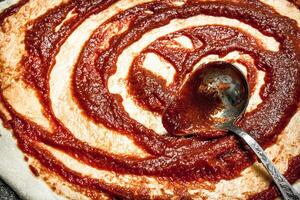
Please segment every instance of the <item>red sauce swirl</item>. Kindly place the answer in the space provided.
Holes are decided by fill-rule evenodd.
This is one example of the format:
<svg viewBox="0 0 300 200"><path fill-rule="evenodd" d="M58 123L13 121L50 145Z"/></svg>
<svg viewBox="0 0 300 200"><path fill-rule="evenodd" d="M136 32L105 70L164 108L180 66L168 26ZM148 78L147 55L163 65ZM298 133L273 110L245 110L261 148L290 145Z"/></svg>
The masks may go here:
<svg viewBox="0 0 300 200"><path fill-rule="evenodd" d="M121 52L152 29L166 25L173 19L179 18L183 19L201 14L237 19L254 27L264 34L273 37L281 44L278 52L272 52L264 49L256 39L239 29L217 25L211 25L187 28L160 38L145 48L141 54L134 59L128 77L129 90L138 104L150 111L161 114L179 89L187 75L191 72L194 65L207 55L216 54L223 56L235 50L248 54L255 60L255 66L266 73L265 83L260 93L263 101L258 108L247 114L240 120L238 125L247 131L264 147L272 145L297 110L300 93L300 54L299 50L300 32L296 22L277 13L271 8L255 0L249 0L244 3L216 2L197 2L189 1L182 7L175 7L162 1L143 4L119 13L105 23L115 20L121 20L130 14L133 19L127 31L112 38L107 49L103 50L96 49L99 37L97 29L83 48L75 66L72 79L73 95L79 106L91 120L130 137L138 145L153 156L145 159L127 158L110 154L94 148L75 138L72 134L55 116L52 110L49 94L49 75L60 47L73 30L89 16L102 11L116 1L100 1L71 1L54 8L34 21L32 28L26 31L25 46L27 53L23 59L25 81L39 94L45 113L55 128L55 133L49 133L16 112L5 102L13 118L6 123L11 125L19 146L24 152L36 158L46 167L71 183L82 187L100 190L119 197L140 198L137 194L115 186L108 185L91 178L84 177L65 166L36 143L41 142L61 150L77 159L96 168L110 170L120 173L143 175L188 181L201 179L213 182L237 177L241 171L252 164L255 160L251 152L247 151L235 136L229 135L212 139L198 138L178 138L171 135L161 136L131 118L122 106L122 100L119 95L108 93L108 78L115 73L117 59ZM176 72L173 82L169 85L160 77L141 67L144 55L149 52L156 53L174 65ZM163 46L161 40L169 40L181 34L190 38L195 48L191 50ZM299 168L300 164L299 155L290 164L286 177L292 183L300 177ZM261 194L256 195L253 199L275 198L279 193L273 188ZM55 31L56 26L61 23L69 12L74 9L77 15L66 21L59 30ZM2 15L0 21L16 9L14 8ZM154 13L146 13L145 10L149 10Z"/></svg>

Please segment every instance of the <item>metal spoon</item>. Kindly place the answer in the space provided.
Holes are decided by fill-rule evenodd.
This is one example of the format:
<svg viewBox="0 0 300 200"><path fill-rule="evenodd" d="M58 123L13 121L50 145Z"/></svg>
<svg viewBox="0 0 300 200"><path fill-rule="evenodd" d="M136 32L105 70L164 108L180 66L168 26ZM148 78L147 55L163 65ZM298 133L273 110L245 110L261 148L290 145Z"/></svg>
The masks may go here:
<svg viewBox="0 0 300 200"><path fill-rule="evenodd" d="M273 179L284 199L289 200L300 200L300 195L288 182L285 178L278 170L267 156L262 148L250 135L240 128L235 125L235 123L242 115L244 113L249 101L249 87L245 77L240 70L230 63L224 62L214 62L206 65L201 74L201 79L203 80L199 87L204 88L206 87L208 91L216 91L222 103L222 109L216 115L212 116L213 120L211 127L227 131L231 131L243 139L250 147L258 157Z"/></svg>

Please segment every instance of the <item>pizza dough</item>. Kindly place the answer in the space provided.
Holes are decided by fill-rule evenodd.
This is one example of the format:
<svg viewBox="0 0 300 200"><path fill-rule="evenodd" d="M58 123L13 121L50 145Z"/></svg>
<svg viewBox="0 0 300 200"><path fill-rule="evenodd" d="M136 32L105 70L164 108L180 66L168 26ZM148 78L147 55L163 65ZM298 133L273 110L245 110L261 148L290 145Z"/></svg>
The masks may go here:
<svg viewBox="0 0 300 200"><path fill-rule="evenodd" d="M189 28L196 27L200 33L203 27L216 27L216 35L224 29L233 33L229 38L220 38L221 42L228 40L228 44L234 44L234 37L253 38L254 44L268 52L278 52L282 44L270 35L264 34L258 28L234 18L202 14L198 14L185 18L175 18L168 22L159 24L144 31L143 27L152 26L146 23L152 16L162 12L161 16L153 19L153 23L168 15L164 11L163 6L172 6L175 10L188 5L187 1L164 1L152 5L150 0L136 1L132 0L112 1L92 4L84 1L78 4L70 1L27 1L17 10L2 21L0 35L1 41L0 48L1 84L2 100L0 106L4 122L12 127L20 147L18 148L10 127L1 129L0 152L5 162L0 164L0 175L25 198L32 199L90 199L109 199L113 196L132 198L166 198L179 199L185 197L196 199L246 199L269 188L270 180L262 166L257 162L247 168L243 165L253 161L242 162L241 169L235 169L220 179L213 177L209 182L207 172L198 172L204 177L199 176L176 178L180 173L174 167L168 175L165 167L173 160L167 160L152 171L145 169L139 171L140 162L160 155L160 143L151 141L165 141L159 138L169 137L161 122L161 110L168 100L168 96L141 101L139 94L129 89L130 75L134 78L139 77L129 73L151 72L140 77L159 76L162 84L176 91L176 73L181 70L174 67L174 62L153 50L157 49L166 50L175 49L178 56L205 47L205 41L187 36ZM232 50L221 56L213 53L203 56L180 81L185 81L191 72L203 63L219 60L230 61L239 66L252 81L250 74L255 74L248 113L253 111L264 102L259 92L263 86L266 73L261 66L256 68L255 60L248 52ZM299 128L300 118L300 111L294 113L287 125L274 143L266 149L268 155L283 174L287 170L289 159L299 155L300 132ZM283 0L277 1L263 0L264 7L271 12L267 5L271 6L281 15L295 20L296 27L300 22L300 11L293 5ZM93 65L101 66L101 57L110 46L115 46L107 59L103 56L107 65L116 50L115 70L103 69L94 70ZM112 96L123 100L107 107L107 111L103 112L107 102L105 98L90 104L85 103L96 99L105 92L118 95ZM135 28L144 32L141 37L131 38L128 44L113 42ZM119 109L123 106L124 118L132 120L127 122L134 125L127 127L125 122L114 119L97 117L99 113L103 116L108 116L121 114ZM84 158L93 148L101 151L106 159L102 160ZM96 74L104 71L108 74L104 84L108 90L98 91L99 85L92 85L102 81ZM231 139L228 148L236 148L235 139ZM242 6L242 2L232 0L227 3ZM71 142L64 143L65 137L72 137ZM90 90L86 91L83 84L89 84ZM136 62L138 67L135 72L132 64ZM219 2L208 1L218 7ZM149 2L148 10L142 7ZM137 162L137 168L129 164ZM140 139L147 147L136 141ZM56 158L53 162L45 158ZM98 104L103 110L96 110ZM299 163L293 167L299 170ZM138 28L138 18L142 23ZM49 71L41 71L50 66ZM207 2L197 1L199 5ZM127 163L130 167L122 168ZM119 165L118 160L125 161ZM240 177L234 174L241 172ZM157 88L155 84L149 88ZM187 30L183 35L181 31ZM117 53L119 47L122 51Z"/></svg>

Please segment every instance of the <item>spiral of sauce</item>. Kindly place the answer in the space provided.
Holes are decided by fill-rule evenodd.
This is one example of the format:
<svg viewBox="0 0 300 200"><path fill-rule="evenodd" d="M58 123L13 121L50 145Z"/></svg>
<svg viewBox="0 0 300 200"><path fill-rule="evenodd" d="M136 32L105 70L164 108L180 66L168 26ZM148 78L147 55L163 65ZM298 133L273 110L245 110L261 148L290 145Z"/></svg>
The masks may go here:
<svg viewBox="0 0 300 200"><path fill-rule="evenodd" d="M74 135L70 127L57 117L57 111L52 107L53 99L51 80L53 67L62 45L72 33L90 16L103 12L110 6L119 5L116 0L96 1L71 1L58 5L30 23L30 27L26 30L24 39L26 54L22 56L21 66L22 80L36 92L42 105L44 115L50 122L51 132L16 111L2 93L1 101L9 112L11 119L7 120L3 117L6 125L12 129L21 150L39 161L41 165L70 183L88 190L101 190L112 197L131 198L149 198L147 192L130 190L119 186L115 186L100 180L82 175L60 161L51 152L51 148L61 152L84 164L100 170L112 171L117 174L155 177L166 181L199 182L217 183L222 180L228 180L238 177L242 171L254 163L255 157L234 135L228 134L203 138L199 137L179 138L167 133L162 134L144 124L129 113L124 104L124 98L127 94L135 104L155 117L160 116L200 61L205 57L212 54L223 57L234 50L251 56L254 61L254 67L246 63L251 89L255 87L257 70L265 72L265 82L260 91L261 102L256 108L249 112L238 122L239 126L246 130L265 148L275 143L278 135L282 132L298 109L300 93L300 31L296 21L281 15L267 5L255 0L235 1L183 1L182 5L166 1L151 1L123 9L110 17L97 27L83 45L70 76L70 94L84 117L93 124L100 125L110 131L129 138L146 156L142 157L123 155L103 150L87 143ZM280 43L279 49L275 52L268 49L253 36L238 28L217 24L189 24L188 20L194 17L195 21L199 15L204 15L234 19L251 26ZM169 82L160 75L145 68L143 64L149 55L156 55L171 65L174 72L173 79ZM291 183L300 178L300 159L299 155L290 160L288 171L284 174ZM279 193L272 184L269 189L249 198L257 199L266 198L275 198ZM15 12L27 2L23 1L16 6L7 10L1 15L0 23ZM176 38L186 38L190 41L192 48L182 47ZM114 84L123 84L127 93L122 90L109 88ZM138 43L142 40L146 43L140 52ZM69 12L74 14L65 21ZM65 79L64 74L60 74L60 79ZM180 28L176 30L176 24L180 24Z"/></svg>

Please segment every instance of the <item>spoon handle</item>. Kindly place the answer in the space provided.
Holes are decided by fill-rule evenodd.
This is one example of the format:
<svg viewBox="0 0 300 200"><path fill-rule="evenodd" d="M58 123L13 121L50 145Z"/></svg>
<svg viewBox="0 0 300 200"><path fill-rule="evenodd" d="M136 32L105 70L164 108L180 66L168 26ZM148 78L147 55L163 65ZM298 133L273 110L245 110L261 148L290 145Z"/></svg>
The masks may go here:
<svg viewBox="0 0 300 200"><path fill-rule="evenodd" d="M243 139L251 148L260 160L271 176L272 176L273 180L277 186L282 195L285 200L300 200L300 195L286 179L278 170L274 165L271 160L267 157L264 151L260 145L247 133L238 127L234 126L232 126L228 128L229 130L235 133Z"/></svg>

